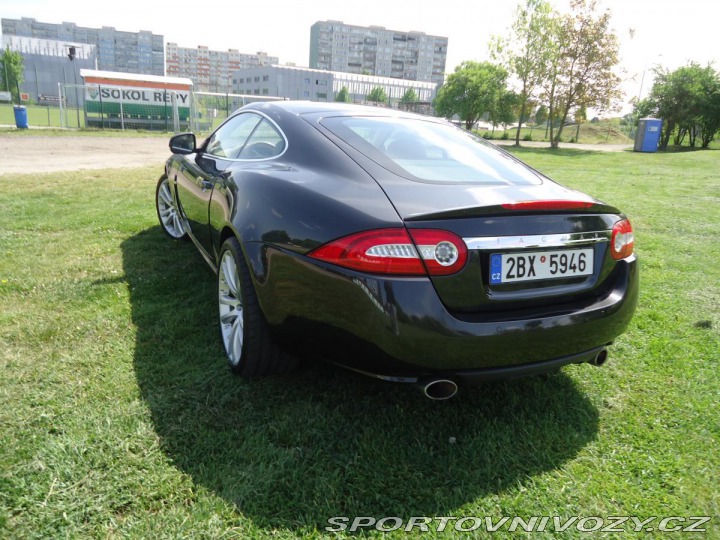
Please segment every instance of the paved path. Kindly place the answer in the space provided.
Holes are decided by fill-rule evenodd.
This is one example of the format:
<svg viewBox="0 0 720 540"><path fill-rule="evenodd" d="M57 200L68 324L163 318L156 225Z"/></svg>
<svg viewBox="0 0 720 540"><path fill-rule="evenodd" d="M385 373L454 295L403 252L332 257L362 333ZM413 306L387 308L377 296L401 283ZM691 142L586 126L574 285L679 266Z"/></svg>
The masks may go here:
<svg viewBox="0 0 720 540"><path fill-rule="evenodd" d="M572 143L560 143L558 147L565 149L571 149L597 151L610 152L617 152L631 150L633 149L633 143L621 144L594 144ZM550 148L550 143L546 142L528 141L521 141L521 147L546 148ZM492 140L492 142L500 146L510 146L514 145L514 140Z"/></svg>

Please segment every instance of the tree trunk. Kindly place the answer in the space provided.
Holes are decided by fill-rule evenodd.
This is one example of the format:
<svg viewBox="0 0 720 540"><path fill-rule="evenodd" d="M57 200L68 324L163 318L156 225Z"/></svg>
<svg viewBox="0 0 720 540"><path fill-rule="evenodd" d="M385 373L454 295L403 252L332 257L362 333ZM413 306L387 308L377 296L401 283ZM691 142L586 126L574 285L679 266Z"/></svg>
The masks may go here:
<svg viewBox="0 0 720 540"><path fill-rule="evenodd" d="M554 129L555 120L554 119L554 106L550 104L549 111L550 116L549 121L549 135L551 146L551 148L557 148L557 144L555 140Z"/></svg>
<svg viewBox="0 0 720 540"><path fill-rule="evenodd" d="M520 146L520 134L522 125L526 110L526 105L527 101L523 101L520 112L520 115L517 128L515 140L515 146Z"/></svg>
<svg viewBox="0 0 720 540"><path fill-rule="evenodd" d="M680 126L674 138L674 145L679 147L682 143L685 137L686 131L686 129L681 126Z"/></svg>
<svg viewBox="0 0 720 540"><path fill-rule="evenodd" d="M569 112L569 106L566 106L564 111L556 133L554 138L551 142L551 148L559 148L559 144L564 125L567 119Z"/></svg>
<svg viewBox="0 0 720 540"><path fill-rule="evenodd" d="M701 136L701 149L707 149L714 138L714 133L710 133L710 131L706 128L702 128L700 136Z"/></svg>
<svg viewBox="0 0 720 540"><path fill-rule="evenodd" d="M664 130L661 136L660 146L660 150L666 150L675 127L674 122L668 121L664 126Z"/></svg>

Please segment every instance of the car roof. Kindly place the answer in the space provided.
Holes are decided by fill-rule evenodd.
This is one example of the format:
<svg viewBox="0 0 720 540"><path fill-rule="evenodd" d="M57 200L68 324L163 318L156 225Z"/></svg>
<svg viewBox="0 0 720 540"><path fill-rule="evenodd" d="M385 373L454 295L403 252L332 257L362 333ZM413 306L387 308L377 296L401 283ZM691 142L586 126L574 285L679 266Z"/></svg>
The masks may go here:
<svg viewBox="0 0 720 540"><path fill-rule="evenodd" d="M421 115L414 113L381 106L358 105L354 104L331 102L326 103L306 101L281 101L254 102L245 106L240 110L254 109L264 111L276 110L280 109L294 115L340 116L375 116L405 118L414 118L437 121L441 119Z"/></svg>

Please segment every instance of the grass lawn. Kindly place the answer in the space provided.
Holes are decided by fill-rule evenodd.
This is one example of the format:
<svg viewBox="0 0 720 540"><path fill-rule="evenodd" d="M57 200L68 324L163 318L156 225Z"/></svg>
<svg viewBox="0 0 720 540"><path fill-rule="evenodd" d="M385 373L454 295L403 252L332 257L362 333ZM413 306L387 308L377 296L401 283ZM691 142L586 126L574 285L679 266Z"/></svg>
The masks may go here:
<svg viewBox="0 0 720 540"><path fill-rule="evenodd" d="M60 111L59 107L30 105L27 103L23 103L27 110L28 122L29 126L46 126L61 127ZM0 124L15 125L14 104L4 103L0 105ZM72 126L77 128L76 109L71 109L68 114L72 113ZM80 117L82 123L82 111Z"/></svg>
<svg viewBox="0 0 720 540"><path fill-rule="evenodd" d="M410 388L368 379L322 364L309 364L289 377L248 382L231 376L226 368L216 327L213 275L190 243L169 241L158 228L153 205L155 181L163 167L0 177L0 538L336 538L324 530L332 516L393 516L558 517L658 516L643 537L675 537L656 530L661 517L713 516L706 536L720 538L720 298L720 151L645 154L517 149L519 156L563 183L620 206L633 221L641 264L641 300L630 330L614 344L605 367L572 366L555 375L490 384L462 392L450 402L432 403ZM557 534L549 524L547 538L584 537L575 526ZM407 538L406 532L367 532L367 536ZM617 537L633 537L633 521L623 524ZM449 527L443 537L470 537ZM506 525L495 537L511 537Z"/></svg>

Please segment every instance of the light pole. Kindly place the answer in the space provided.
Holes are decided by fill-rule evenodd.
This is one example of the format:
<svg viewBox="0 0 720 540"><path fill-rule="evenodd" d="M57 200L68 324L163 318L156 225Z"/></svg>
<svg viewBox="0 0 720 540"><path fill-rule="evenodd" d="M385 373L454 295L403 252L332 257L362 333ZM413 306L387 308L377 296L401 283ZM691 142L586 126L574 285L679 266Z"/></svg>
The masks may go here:
<svg viewBox="0 0 720 540"><path fill-rule="evenodd" d="M628 139L630 139L633 131L633 128L636 127L634 124L638 122L640 116L638 108L642 97L642 92L644 84L645 75L646 75L648 61L647 63L647 59L644 63L638 95L636 103L636 114L633 123L630 128L628 135ZM660 52L653 58L657 59L663 56Z"/></svg>
<svg viewBox="0 0 720 540"><path fill-rule="evenodd" d="M76 106L77 124L78 130L80 127L79 104L78 86L77 79L77 68L74 61L76 56L76 47L70 45L68 56L72 64L73 68L74 82L76 98Z"/></svg>
<svg viewBox="0 0 720 540"><path fill-rule="evenodd" d="M639 103L641 99L644 82L645 75L647 70L647 60L644 64L643 72L642 73L637 102ZM660 54L659 54L655 56L655 59L661 58L664 55Z"/></svg>
<svg viewBox="0 0 720 540"><path fill-rule="evenodd" d="M5 90L9 92L10 91L10 87L9 83L8 74L7 65L5 61L3 61L3 63L5 74L5 80L4 78L5 86Z"/></svg>

